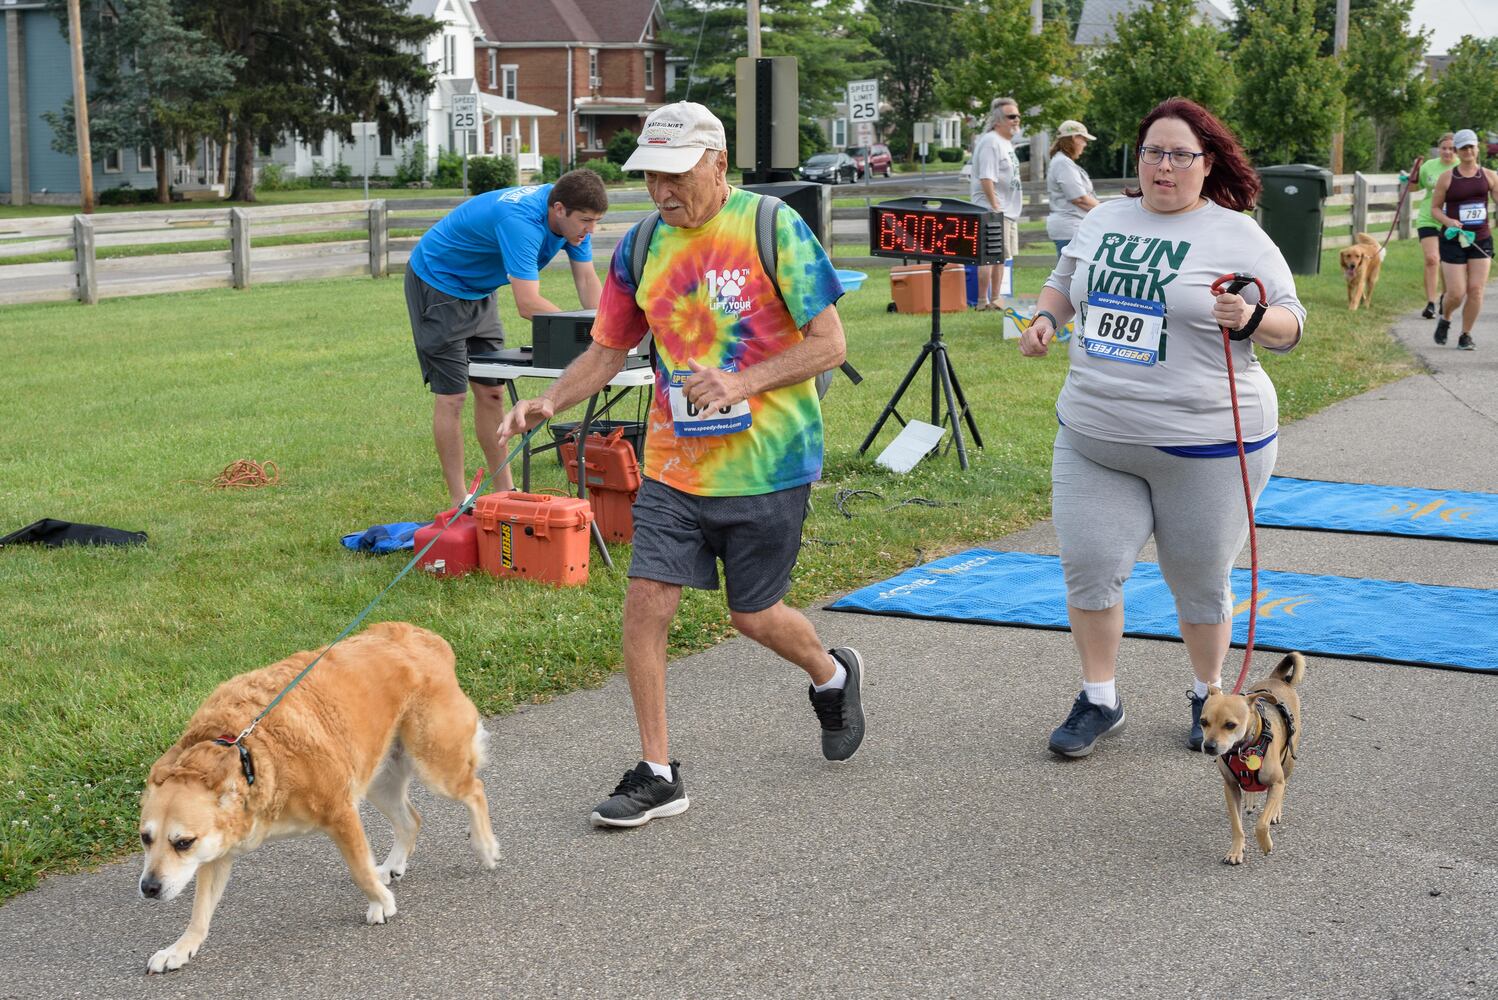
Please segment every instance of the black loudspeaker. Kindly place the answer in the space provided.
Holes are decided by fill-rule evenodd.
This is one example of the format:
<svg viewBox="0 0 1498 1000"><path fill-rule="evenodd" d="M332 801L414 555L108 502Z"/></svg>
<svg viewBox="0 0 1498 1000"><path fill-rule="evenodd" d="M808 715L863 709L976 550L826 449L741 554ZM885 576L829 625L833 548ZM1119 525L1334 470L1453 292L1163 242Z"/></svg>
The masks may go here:
<svg viewBox="0 0 1498 1000"><path fill-rule="evenodd" d="M579 310L575 311L535 314L532 319L532 364L538 368L564 369L575 358L585 352L592 342L590 332L595 316L595 310Z"/></svg>
<svg viewBox="0 0 1498 1000"><path fill-rule="evenodd" d="M743 189L751 192L778 197L797 212L807 224L830 257L832 245L832 190L829 185L800 181L743 185Z"/></svg>

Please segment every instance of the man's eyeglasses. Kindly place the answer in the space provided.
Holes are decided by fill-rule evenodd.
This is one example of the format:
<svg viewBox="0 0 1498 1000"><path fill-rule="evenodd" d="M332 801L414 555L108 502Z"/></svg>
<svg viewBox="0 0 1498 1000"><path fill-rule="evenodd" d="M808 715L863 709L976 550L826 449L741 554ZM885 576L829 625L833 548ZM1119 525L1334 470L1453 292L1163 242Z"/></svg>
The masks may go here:
<svg viewBox="0 0 1498 1000"><path fill-rule="evenodd" d="M1204 156L1206 152L1194 152L1182 150L1173 150L1168 152L1171 164L1174 168L1184 170L1190 168L1198 158ZM1150 165L1160 164L1167 155L1167 151L1158 147L1142 146L1139 152L1141 162Z"/></svg>
<svg viewBox="0 0 1498 1000"><path fill-rule="evenodd" d="M1021 115L1016 113L1014 114L1005 114L1003 117L1009 120L1014 120L1016 121L1021 119Z"/></svg>

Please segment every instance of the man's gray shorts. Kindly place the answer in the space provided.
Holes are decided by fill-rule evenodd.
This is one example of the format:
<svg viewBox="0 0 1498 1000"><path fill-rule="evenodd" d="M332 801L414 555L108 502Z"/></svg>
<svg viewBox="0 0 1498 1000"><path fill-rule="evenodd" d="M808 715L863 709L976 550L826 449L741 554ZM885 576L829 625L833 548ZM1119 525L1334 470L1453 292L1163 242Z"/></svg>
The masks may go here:
<svg viewBox="0 0 1498 1000"><path fill-rule="evenodd" d="M811 484L762 495L735 497L701 497L683 492L648 478L643 483L634 506L633 552L628 576L712 591L719 588L717 562L721 560L729 610L753 614L775 605L786 595L799 551Z"/></svg>
<svg viewBox="0 0 1498 1000"><path fill-rule="evenodd" d="M501 380L482 377L470 379L468 373L469 353L498 352L504 345L504 334L498 314L495 292L479 300L459 299L429 285L408 267L404 287L416 351L424 380L434 393L444 395L467 394L469 381L487 385L501 385Z"/></svg>

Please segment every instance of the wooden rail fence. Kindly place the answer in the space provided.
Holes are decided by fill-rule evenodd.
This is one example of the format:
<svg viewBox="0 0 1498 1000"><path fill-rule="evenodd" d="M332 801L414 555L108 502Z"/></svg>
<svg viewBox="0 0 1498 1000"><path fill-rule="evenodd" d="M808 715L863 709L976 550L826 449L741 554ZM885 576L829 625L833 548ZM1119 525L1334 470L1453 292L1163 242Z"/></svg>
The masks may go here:
<svg viewBox="0 0 1498 1000"><path fill-rule="evenodd" d="M104 297L134 295L363 274L379 277L403 270L420 235L461 201L453 198L355 201L224 209L191 209L0 220L0 304L63 300L93 303ZM1396 214L1400 186L1395 175L1354 175L1338 176L1334 193L1326 202L1325 247L1348 245L1357 231L1382 234L1394 226L1396 238L1409 239L1421 191ZM866 266L888 262L847 252L849 245L868 245L867 208L842 207L833 209L833 256L841 265ZM1018 267L1049 267L1055 259L1052 245L1041 228L1022 229ZM595 247L603 257L645 211L611 211L594 236ZM1047 212L1043 184L1027 184L1023 222L1043 221ZM1099 198L1120 197L1125 180L1095 181ZM874 189L878 200L919 193L903 187ZM833 188L834 197L859 197L865 188ZM44 255L59 259L7 264L7 260ZM948 178L941 193L955 194Z"/></svg>

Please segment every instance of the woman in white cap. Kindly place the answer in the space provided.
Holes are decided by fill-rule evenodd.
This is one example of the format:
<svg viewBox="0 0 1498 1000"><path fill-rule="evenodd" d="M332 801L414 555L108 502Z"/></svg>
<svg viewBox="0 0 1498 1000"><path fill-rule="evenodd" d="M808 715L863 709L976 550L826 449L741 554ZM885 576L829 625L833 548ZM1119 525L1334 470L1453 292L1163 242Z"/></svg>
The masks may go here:
<svg viewBox="0 0 1498 1000"><path fill-rule="evenodd" d="M1099 204L1089 174L1077 163L1088 142L1095 140L1082 123L1075 120L1066 120L1058 127L1056 139L1051 146L1047 180L1047 190L1050 208L1046 224L1048 236L1055 243L1058 256L1072 238L1085 214Z"/></svg>
<svg viewBox="0 0 1498 1000"><path fill-rule="evenodd" d="M1489 204L1498 192L1498 173L1480 165L1478 138L1472 129L1461 129L1454 138L1458 161L1452 169L1438 177L1432 196L1432 216L1443 229L1439 239L1439 250L1446 289L1441 316L1436 325L1434 339L1437 344L1445 344L1452 317L1460 307L1462 327L1457 347L1464 350L1475 350L1472 330L1481 308L1493 252L1493 242L1489 219Z"/></svg>

